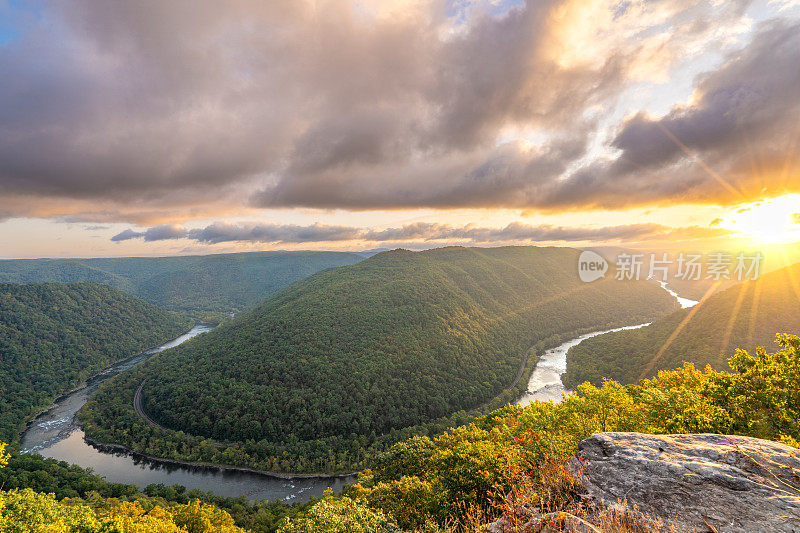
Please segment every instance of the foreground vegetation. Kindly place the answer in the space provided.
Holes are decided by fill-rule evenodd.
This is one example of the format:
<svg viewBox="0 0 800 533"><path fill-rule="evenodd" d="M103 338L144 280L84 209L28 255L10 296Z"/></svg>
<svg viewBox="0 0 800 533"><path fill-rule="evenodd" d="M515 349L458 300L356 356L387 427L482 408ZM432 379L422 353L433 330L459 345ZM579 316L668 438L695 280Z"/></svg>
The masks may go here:
<svg viewBox="0 0 800 533"><path fill-rule="evenodd" d="M75 467L39 458L12 458L11 471L3 480L11 489L0 493L0 531L133 532L170 531L180 532L239 531L236 524L250 524L254 531L290 533L372 533L477 531L479 526L503 515L509 524L523 524L533 512L555 512L554 521L566 511L602 524L603 532L643 531L630 525L630 516L598 515L581 506L579 483L564 469L565 461L575 453L580 440L600 431L635 431L655 433L717 433L746 435L781 441L800 448L800 337L779 336L780 350L774 353L738 351L729 361L732 372L700 370L689 364L677 370L660 372L656 378L627 386L608 380L599 387L586 383L560 403L534 403L522 409L512 404L431 439L418 436L399 443L378 457L341 498L328 493L321 501L293 508L272 504L248 504L238 499L207 500L211 495L155 485L140 493L130 486L106 483ZM54 491L57 495L42 495L39 490ZM230 509L235 519L217 505Z"/></svg>
<svg viewBox="0 0 800 533"><path fill-rule="evenodd" d="M45 259L0 261L0 282L20 283L89 281L106 284L137 296L166 309L187 314L202 321L217 320L227 315L253 306L269 295L293 282L325 268L353 264L365 258L361 254L341 252L255 252L247 253L151 258Z"/></svg>
<svg viewBox="0 0 800 533"><path fill-rule="evenodd" d="M400 250L379 254L356 265L324 271L296 284L212 332L158 355L139 367L104 384L79 414L88 436L98 441L122 444L148 455L277 471L302 472L340 472L361 469L380 449L414 434L437 434L444 428L467 421L470 411L492 402L520 376L522 385L538 353L566 338L588 331L653 319L678 307L676 301L653 283L604 281L588 284L578 281L576 249L512 247L491 249L449 248L416 253ZM130 405L135 391L144 380L143 407L152 419L174 431L163 430L139 418ZM525 352L536 347L525 368ZM501 405L513 398L501 395Z"/></svg>
<svg viewBox="0 0 800 533"><path fill-rule="evenodd" d="M56 501L68 501L71 505L85 503L94 508L119 506L123 502L137 504L146 511L158 507L165 509L186 505L196 500L206 505L196 508L209 510L211 506L217 507L230 515L235 525L256 533L273 533L284 516L295 514L311 507L316 500L301 504L289 505L278 502L252 502L243 497L232 498L218 496L210 492L188 489L180 485L166 486L159 484L151 484L141 491L134 485L108 482L88 470L65 462L34 455L11 454L7 467L0 469L0 487L7 491L28 489L37 493L52 494Z"/></svg>
<svg viewBox="0 0 800 533"><path fill-rule="evenodd" d="M523 524L533 512L569 512L598 519L583 508L579 498L580 486L564 469L565 461L576 452L579 442L593 433L607 431L634 431L650 433L712 433L745 435L780 441L800 448L800 337L783 335L778 339L783 349L773 354L759 348L753 355L740 350L728 362L733 372L699 371L689 363L679 370L659 372L656 378L625 386L607 379L599 388L587 383L580 385L576 394L566 396L561 403L534 403L524 408L510 405L433 439L418 437L398 444L380 457L347 492L343 501L330 496L297 517L287 518L281 526L284 533L358 531L384 532L399 531L475 530L478 524L484 524L504 514L509 523ZM605 517L610 532L628 531L617 517ZM338 527L342 523L350 524L348 530Z"/></svg>
<svg viewBox="0 0 800 533"><path fill-rule="evenodd" d="M14 444L27 418L50 406L55 397L81 384L84 380L112 363L164 342L187 330L192 321L109 287L93 283L77 283L71 284L48 283L26 285L0 284L0 407L0 440Z"/></svg>
<svg viewBox="0 0 800 533"><path fill-rule="evenodd" d="M727 360L738 347L753 351L757 346L771 346L776 333L782 331L800 331L800 263L762 276L758 280L737 284L710 297L693 308L680 310L641 329L623 331L591 338L570 349L567 356L567 371L562 378L566 386L572 388L586 380L599 385L605 377L625 383L634 383L643 377L651 377L659 370L674 368L688 361L699 367L707 365L719 370L728 369Z"/></svg>
<svg viewBox="0 0 800 533"><path fill-rule="evenodd" d="M91 494L87 500L67 498L60 501L52 494L45 494L29 488L0 490L0 532L5 533L169 533L245 533L242 529L236 527L230 515L216 507L196 500L184 505L161 506L151 501L125 500L114 498L103 499L96 493ZM6 465L8 457L4 452L5 444L0 444L0 468Z"/></svg>

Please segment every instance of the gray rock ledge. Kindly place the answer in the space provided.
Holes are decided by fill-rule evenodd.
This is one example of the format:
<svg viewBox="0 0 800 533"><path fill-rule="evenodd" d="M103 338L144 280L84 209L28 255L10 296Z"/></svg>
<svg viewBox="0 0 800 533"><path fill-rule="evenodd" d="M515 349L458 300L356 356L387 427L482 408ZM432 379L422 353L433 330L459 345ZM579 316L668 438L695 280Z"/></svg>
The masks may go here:
<svg viewBox="0 0 800 533"><path fill-rule="evenodd" d="M568 462L568 468L580 478L590 504L598 508L633 508L652 517L674 524L679 531L731 533L738 532L757 533L800 532L800 450L775 442L740 436L704 434L686 435L655 435L635 433L598 433L581 442L578 453Z"/></svg>

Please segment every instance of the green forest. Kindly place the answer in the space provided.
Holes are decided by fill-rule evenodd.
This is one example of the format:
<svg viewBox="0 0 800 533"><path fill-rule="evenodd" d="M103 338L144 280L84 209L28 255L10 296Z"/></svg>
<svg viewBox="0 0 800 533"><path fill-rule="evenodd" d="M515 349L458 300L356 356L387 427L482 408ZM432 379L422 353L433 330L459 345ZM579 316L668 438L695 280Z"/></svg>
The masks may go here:
<svg viewBox="0 0 800 533"><path fill-rule="evenodd" d="M204 321L218 321L226 315L254 306L265 297L293 282L325 268L353 264L365 258L363 254L343 252L254 252L214 255L149 258L143 257L117 258L8 260L0 261L0 282L16 283L89 281L106 284L139 297L165 309L183 313Z"/></svg>
<svg viewBox="0 0 800 533"><path fill-rule="evenodd" d="M712 295L693 308L682 309L642 329L622 331L591 338L570 349L567 355L567 371L562 378L565 385L572 389L584 380L598 384L606 377L625 383L634 383L644 377L651 377L659 370L673 368L689 361L701 368L707 365L719 370L729 369L726 361L738 347L750 350L760 347L774 347L776 333L784 331L800 331L800 263L763 275L757 280L740 283Z"/></svg>
<svg viewBox="0 0 800 533"><path fill-rule="evenodd" d="M511 385L524 363L527 349L535 347L525 371L541 350L582 332L656 319L677 308L677 302L654 283L607 280L586 284L577 279L577 250L558 248L509 247L505 248L447 248L415 253L403 250L382 253L355 265L326 270L291 286L210 333L154 357L146 363L105 383L79 414L88 436L98 441L118 443L148 455L288 472L341 472L361 468L375 452L413 433L439 431L442 424L421 428L417 426L443 420L448 424L466 420L466 412L488 404ZM168 432L141 419L131 407L134 393L141 383L144 411Z"/></svg>
<svg viewBox="0 0 800 533"><path fill-rule="evenodd" d="M186 331L192 325L189 319L167 311L108 286L94 283L45 283L25 285L0 284L0 405L0 440L14 444L27 419L49 406L57 396L81 384L84 380L112 363L164 342Z"/></svg>

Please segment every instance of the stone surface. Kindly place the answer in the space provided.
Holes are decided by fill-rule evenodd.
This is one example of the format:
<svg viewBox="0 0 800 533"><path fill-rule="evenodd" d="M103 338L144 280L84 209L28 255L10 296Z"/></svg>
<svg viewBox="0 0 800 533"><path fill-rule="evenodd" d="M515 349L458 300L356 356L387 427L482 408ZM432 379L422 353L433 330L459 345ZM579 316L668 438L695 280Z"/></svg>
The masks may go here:
<svg viewBox="0 0 800 533"><path fill-rule="evenodd" d="M601 530L584 520L576 516L569 513L559 512L555 512L542 515L537 515L533 517L526 523L520 527L513 527L507 524L502 518L487 525L484 531L487 533L554 533L558 532L563 533L603 533Z"/></svg>
<svg viewBox="0 0 800 533"><path fill-rule="evenodd" d="M568 466L580 478L591 503L600 509L626 506L676 525L679 531L696 532L746 532L751 533L800 532L800 450L779 443L746 437L704 434L694 435L651 435L635 433L599 433L585 439Z"/></svg>

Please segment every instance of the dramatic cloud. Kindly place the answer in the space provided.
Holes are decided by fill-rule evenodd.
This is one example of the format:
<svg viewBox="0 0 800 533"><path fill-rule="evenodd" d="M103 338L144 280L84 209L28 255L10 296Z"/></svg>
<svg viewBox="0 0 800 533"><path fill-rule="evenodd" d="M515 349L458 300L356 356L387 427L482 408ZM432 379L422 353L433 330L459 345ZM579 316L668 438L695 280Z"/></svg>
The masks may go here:
<svg viewBox="0 0 800 533"><path fill-rule="evenodd" d="M623 205L678 197L696 201L720 197L693 165L672 168L689 159L658 135L662 126L725 172L743 172L740 150L724 159L739 130L751 133L755 160L771 164L786 148L787 124L798 103L787 90L797 83L797 28L779 21L763 28L754 43L700 83L694 103L657 120L639 114L624 125L610 148L622 153L617 161L592 151L622 92L639 82L667 80L672 70L710 45L723 49L742 22L748 1L707 1L528 0L524 2L425 0L366 2L347 0L202 1L84 2L45 2L28 7L0 6L0 13L20 30L0 44L0 210L46 217L55 212L46 202L68 198L71 212L57 211L57 216L76 214L83 220L131 219L136 209L153 219L175 212L188 219L205 209L300 206L355 209L409 207L507 206L553 208L568 205ZM172 227L159 230L172 239L181 232Z"/></svg>
<svg viewBox="0 0 800 533"><path fill-rule="evenodd" d="M614 241L637 241L661 239L683 241L721 237L731 234L729 230L704 228L695 226L675 228L657 224L635 224L597 228L575 227L563 227L548 225L535 226L518 223L512 223L503 228L488 228L471 225L459 226L431 223L415 223L396 228L373 230L354 227L315 225L308 226L265 224L237 225L225 223L215 223L204 228L192 229L158 226L139 232L128 229L110 239L116 242L139 238L151 241L184 238L207 244L217 244L225 242L247 242L276 244L337 242L341 241L390 242L411 242L432 243L451 242L480 244L495 243Z"/></svg>
<svg viewBox="0 0 800 533"><path fill-rule="evenodd" d="M622 151L616 160L594 164L553 189L546 201L561 205L587 205L622 206L638 203L676 201L738 203L764 195L771 196L800 190L800 22L771 21L760 26L752 42L745 48L730 55L723 67L702 77L690 104L677 106L661 118L652 118L640 113L626 121L612 142L613 147Z"/></svg>

